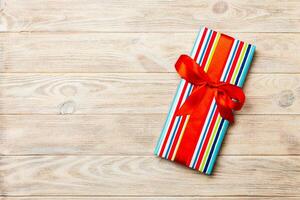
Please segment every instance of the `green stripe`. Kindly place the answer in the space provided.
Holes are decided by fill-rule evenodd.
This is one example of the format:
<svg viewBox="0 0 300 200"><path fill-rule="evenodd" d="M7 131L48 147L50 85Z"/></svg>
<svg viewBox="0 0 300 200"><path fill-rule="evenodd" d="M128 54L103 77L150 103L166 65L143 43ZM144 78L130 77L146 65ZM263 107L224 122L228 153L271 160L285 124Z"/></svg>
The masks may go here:
<svg viewBox="0 0 300 200"><path fill-rule="evenodd" d="M249 45L245 43L242 51L242 55L240 57L236 68L234 72L234 74L232 78L231 84L232 82L233 81L234 81L233 83L235 82L236 78L241 66L241 64L244 58L246 50L248 46Z"/></svg>
<svg viewBox="0 0 300 200"><path fill-rule="evenodd" d="M209 67L210 67L210 63L214 54L216 47L219 41L220 37L221 34L219 33L217 33L217 35L214 41L212 49L210 53L209 58L205 66L204 70L206 73Z"/></svg>
<svg viewBox="0 0 300 200"><path fill-rule="evenodd" d="M204 157L202 160L201 164L200 171L203 171L204 169L205 164L207 160L207 157L210 151L212 145L213 139L214 138L215 138L216 133L218 129L221 119L221 117L219 115L218 113L217 122L214 127L213 131L213 135L210 138L208 147L206 149Z"/></svg>
<svg viewBox="0 0 300 200"><path fill-rule="evenodd" d="M215 139L216 133L220 125L220 124L222 117L218 116L217 121L218 122L214 125L213 134L210 139L208 147L206 148L205 155L201 163L200 170L201 171L203 171L210 151L211 151L212 144ZM241 55L238 61L237 66L235 70L232 79L230 80L236 82L237 75L241 67L241 64L245 56L246 50L248 46L249 45L245 43L243 47Z"/></svg>

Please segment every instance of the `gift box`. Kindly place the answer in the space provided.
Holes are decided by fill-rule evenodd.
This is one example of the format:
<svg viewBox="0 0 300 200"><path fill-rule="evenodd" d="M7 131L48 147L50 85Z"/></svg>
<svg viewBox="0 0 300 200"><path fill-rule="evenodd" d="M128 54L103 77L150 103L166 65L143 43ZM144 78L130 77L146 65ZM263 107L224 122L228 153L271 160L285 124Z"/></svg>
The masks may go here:
<svg viewBox="0 0 300 200"><path fill-rule="evenodd" d="M255 46L205 27L200 29L193 48L189 56L181 56L175 66L177 71L182 78L179 84L162 131L155 149L155 154L160 157L183 164L208 175L212 173L223 139L227 131L229 125L233 120L232 110L237 110L241 108L244 100L244 95L241 89L245 81L253 56L255 50Z"/></svg>

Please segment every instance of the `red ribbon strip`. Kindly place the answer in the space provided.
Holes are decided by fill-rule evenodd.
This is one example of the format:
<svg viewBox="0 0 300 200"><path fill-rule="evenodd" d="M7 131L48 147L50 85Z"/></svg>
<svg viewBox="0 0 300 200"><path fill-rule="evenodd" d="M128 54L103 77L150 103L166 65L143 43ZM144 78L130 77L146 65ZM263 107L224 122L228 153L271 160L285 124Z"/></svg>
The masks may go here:
<svg viewBox="0 0 300 200"><path fill-rule="evenodd" d="M214 90L214 95L219 112L222 117L227 120L231 123L234 122L234 118L232 110L240 110L243 105L245 100L245 96L241 88L235 85L229 83L217 81L219 82L213 82L204 70L204 68L197 64L193 59L186 55L181 55L177 61L175 65L176 70L181 77L187 81L193 84L195 88L191 94L186 100L179 110L176 111L176 115L191 115L198 112L201 108L201 99L205 93L208 89Z"/></svg>

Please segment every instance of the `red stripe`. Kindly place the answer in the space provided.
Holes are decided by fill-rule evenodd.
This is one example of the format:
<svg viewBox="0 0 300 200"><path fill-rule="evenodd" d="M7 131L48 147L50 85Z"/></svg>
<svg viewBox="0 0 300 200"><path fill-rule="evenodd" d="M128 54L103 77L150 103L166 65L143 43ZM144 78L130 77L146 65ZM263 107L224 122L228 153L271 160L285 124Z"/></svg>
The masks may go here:
<svg viewBox="0 0 300 200"><path fill-rule="evenodd" d="M217 117L219 113L218 108L214 114L213 120L210 126L209 130L207 134L207 137L205 139L205 143L204 141L203 146L200 153L199 158L198 160L195 168L197 169L199 168L205 152L206 148L212 132L212 130L215 124ZM234 59L234 61L230 70L227 80L229 80L230 81L232 76L238 60L238 58L241 52L243 44L245 43L241 42L239 45L236 55Z"/></svg>
<svg viewBox="0 0 300 200"><path fill-rule="evenodd" d="M204 28L203 36L202 37L198 46L196 53L194 57L194 59L196 62L199 55L200 50L202 46L204 40L208 29L206 28Z"/></svg>
<svg viewBox="0 0 300 200"><path fill-rule="evenodd" d="M231 68L226 82L229 83L230 81L236 66L237 62L243 46L244 44L244 42L241 42L238 47L238 49L235 57Z"/></svg>
<svg viewBox="0 0 300 200"><path fill-rule="evenodd" d="M199 131L201 131L203 127L205 122L205 119L209 111L209 106L211 103L212 99L212 95L213 95L211 91L207 91L206 97L202 99L205 99L202 104L203 108L204 108L201 113L197 113L197 116L191 116L188 123L187 127L183 136L179 147L176 156L176 160L187 165L191 161L193 152L195 147L197 143L197 141L201 133L199 135ZM205 66L212 47L217 33L214 30L211 38L210 38L207 49L206 49L202 63L204 64L201 66Z"/></svg>
<svg viewBox="0 0 300 200"><path fill-rule="evenodd" d="M202 62L203 63L202 66L204 67L205 66L210 53L212 47L217 33L214 31L213 32L213 33L207 49L206 53Z"/></svg>
<svg viewBox="0 0 300 200"><path fill-rule="evenodd" d="M163 145L159 154L159 155L161 158L164 151L164 149L168 140L168 138L172 129L171 130L171 126L170 126L167 133L166 137L165 137ZM175 110L179 109L180 103L182 101L184 94L184 92L182 92L179 99L178 103ZM171 121L172 126L174 122L176 117L174 114ZM187 86L187 81L184 85L183 90L185 90Z"/></svg>
<svg viewBox="0 0 300 200"><path fill-rule="evenodd" d="M175 118L176 118L175 114L173 114L170 125L169 125L167 133L165 139L164 137L164 142L160 152L159 155L161 158L162 156L163 152L169 137L171 131L174 124ZM196 61L199 54L201 48L203 44L203 42L207 32L207 28L205 28L204 31L204 33L202 34L200 42L197 48L197 50L196 54L194 58ZM188 84L188 82L185 82L184 85L183 89L181 93L181 96L186 93L185 92ZM178 110L181 103L182 98L180 98L178 102L174 113ZM182 123L182 122L183 121L179 122ZM174 142L173 144L175 144ZM180 125L181 127L181 124Z"/></svg>
<svg viewBox="0 0 300 200"><path fill-rule="evenodd" d="M202 129L205 122L205 117L206 119L214 95L214 91L208 88L200 103L199 104L203 109L198 113L191 115L181 142L178 149L175 160L185 165L189 166ZM220 79L230 52L234 39L222 34L221 35L218 44L217 44L215 52L211 61L210 66L207 73L212 79L216 81Z"/></svg>
<svg viewBox="0 0 300 200"><path fill-rule="evenodd" d="M218 115L218 112L215 112L213 118L212 122L210 123L210 127L207 133L207 135L204 142L201 150L199 155L199 159L198 160L195 168L198 169L200 165L202 159L208 143L210 137L214 126Z"/></svg>
<svg viewBox="0 0 300 200"><path fill-rule="evenodd" d="M197 144L201 131L205 122L205 119L208 114L209 110L209 108L213 99L213 94L214 94L212 90L207 90L200 103L203 108L202 111L192 115L191 114L188 122L183 136L178 148L175 159L178 162L184 164L188 166L192 158L193 153Z"/></svg>
<svg viewBox="0 0 300 200"><path fill-rule="evenodd" d="M185 159L185 164L190 163L192 156L186 156L188 155L186 154L192 155L192 151L193 153L195 148L199 137L200 137L201 133L199 135L199 131L201 131L203 127L205 122L206 117L209 111L209 105L211 104L212 98L213 97L208 97L209 96L213 95L208 92L207 99L208 99L208 101L204 101L203 106L206 109L203 109L203 115L202 113L198 113L196 118L194 117L191 118L191 121L187 122L190 124L196 124L192 126L194 130L186 129L185 133L183 134L188 134L193 135L188 138L183 136L181 143L183 143L182 146L185 146L185 150L184 154L183 152L179 153L178 159L180 159L180 157ZM202 63L204 63L200 66L204 67L205 66L211 50L217 34L217 32L213 31L212 35L209 41L207 49L206 49ZM192 93L193 91L196 88L193 88ZM195 127L194 126L197 126L197 130ZM181 122L184 123L184 121Z"/></svg>
<svg viewBox="0 0 300 200"><path fill-rule="evenodd" d="M202 148L200 152L199 158L196 165L196 169L198 169L200 165L206 149L210 138L215 124L216 122L217 117L219 113L218 109L216 109L216 111L213 116L213 119L210 125L210 127L207 133L207 135L203 144ZM216 54L213 59L211 64L213 66L217 65L214 63L222 63L220 67L222 66L222 68L221 73L216 73L216 70L212 71L214 69L209 68L208 73L210 75L214 77L216 76L220 78L221 75L223 71L231 49L234 39L230 37L223 35L222 36L222 37L226 37L232 40L232 44L231 44L230 48L226 49L228 50L228 54L227 56L223 58L223 64L221 61L217 60L218 59L218 55L220 52L216 50ZM216 60L215 58L216 57Z"/></svg>
<svg viewBox="0 0 300 200"><path fill-rule="evenodd" d="M173 144L170 145L172 145L168 158L169 159L171 160L177 143L181 132L185 121L186 120L186 116L183 116L181 122L180 120L180 125L177 132L176 131L176 135L174 139Z"/></svg>

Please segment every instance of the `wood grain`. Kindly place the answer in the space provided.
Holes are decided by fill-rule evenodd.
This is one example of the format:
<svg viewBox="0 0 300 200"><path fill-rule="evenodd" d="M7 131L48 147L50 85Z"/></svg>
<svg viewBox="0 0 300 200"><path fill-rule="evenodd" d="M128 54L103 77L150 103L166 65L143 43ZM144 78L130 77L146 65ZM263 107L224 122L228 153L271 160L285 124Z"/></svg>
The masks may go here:
<svg viewBox="0 0 300 200"><path fill-rule="evenodd" d="M54 115L0 115L0 153L3 155L97 155L153 155L154 148L166 117L165 114L154 114L150 115L83 115L62 115L58 116ZM300 127L296 122L300 121L300 115L282 115L278 116L274 115L267 116L263 115L256 116L250 115L240 115L236 117L236 123L230 127L225 138L220 154L241 156L246 155L300 155Z"/></svg>
<svg viewBox="0 0 300 200"><path fill-rule="evenodd" d="M298 156L270 156L266 157L252 156L243 157L229 156L220 156L213 176L204 176L195 171L159 158L154 157L130 156L45 156L16 156L10 156L8 157L1 157L0 164L0 171L2 175L2 194L19 195L130 195L177 195L222 196L235 195L262 196L271 194L274 196L299 196L300 172L299 173L300 159Z"/></svg>
<svg viewBox="0 0 300 200"><path fill-rule="evenodd" d="M298 55L300 50L300 2L296 0L244 0L183 1L175 0L109 0L64 0L0 0L0 200L77 200L92 199L96 200L139 199L186 200L223 199L228 200L247 199L300 199L300 125L300 60ZM200 25L228 34L257 46L256 52L244 90L247 96L246 104L241 112L235 113L237 123L230 127L221 150L213 176L205 176L187 168L153 156L153 151L179 80L172 67L179 54L189 54Z"/></svg>
<svg viewBox="0 0 300 200"><path fill-rule="evenodd" d="M272 0L268 1L254 0L238 1L240 0L224 1L201 1L193 0L185 2L177 0L168 1L166 0L142 0L137 3L131 0L121 1L116 0L108 1L89 0L85 1L83 5L81 0L67 0L63 1L57 0L52 1L32 0L23 1L19 0L3 0L1 3L1 22L0 27L2 31L45 31L49 32L58 31L76 31L85 32L89 31L106 32L185 32L198 30L199 25L205 25L215 30L249 32L300 32L300 17L299 13L300 5L298 0L280 1L282 0Z"/></svg>
<svg viewBox="0 0 300 200"><path fill-rule="evenodd" d="M35 74L28 73L24 74L0 74L0 85L1 89L0 98L0 114L109 114L113 113L117 114L152 113L167 113L169 106L174 94L179 81L178 75L174 73L110 73L60 74ZM300 74L250 74L246 82L245 92L248 96L244 107L238 114L300 114Z"/></svg>
<svg viewBox="0 0 300 200"><path fill-rule="evenodd" d="M193 33L86 33L71 33L67 34L63 33L2 33L0 36L0 72L85 72L103 72L107 73L112 72L174 72L174 64L180 54L188 54L192 48L197 32ZM250 33L229 33L229 34L242 40L257 45L254 62L249 73L300 73L300 59L298 55L300 39L300 34L292 34L264 33L260 34Z"/></svg>

